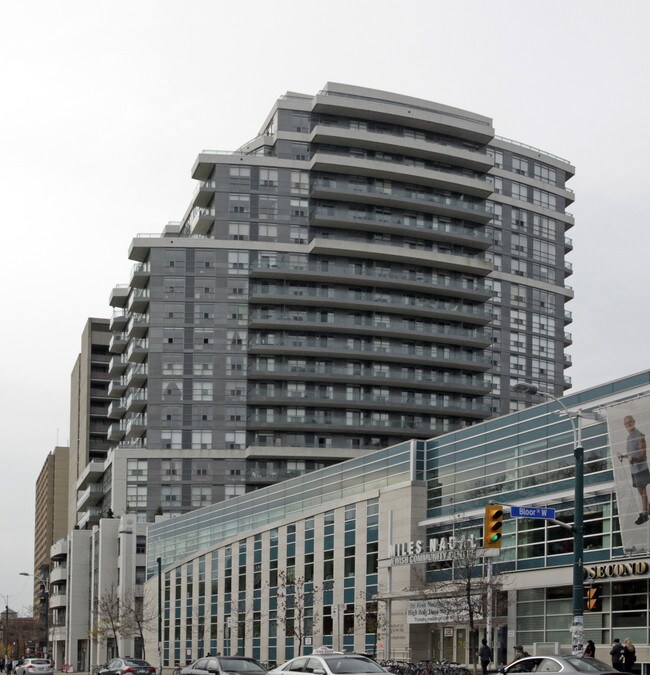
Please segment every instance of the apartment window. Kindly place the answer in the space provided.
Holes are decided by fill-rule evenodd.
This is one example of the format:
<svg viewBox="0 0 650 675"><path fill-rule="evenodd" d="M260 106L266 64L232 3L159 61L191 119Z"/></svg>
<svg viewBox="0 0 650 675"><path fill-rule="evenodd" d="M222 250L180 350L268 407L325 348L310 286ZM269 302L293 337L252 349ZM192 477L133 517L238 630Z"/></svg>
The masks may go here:
<svg viewBox="0 0 650 675"><path fill-rule="evenodd" d="M195 350L202 350L211 348L214 344L214 330L210 329L196 328L194 331L194 340L193 342Z"/></svg>
<svg viewBox="0 0 650 675"><path fill-rule="evenodd" d="M245 397L246 393L246 383L243 381L226 381L226 394L231 397L236 398L241 398Z"/></svg>
<svg viewBox="0 0 650 675"><path fill-rule="evenodd" d="M193 361L193 374L197 376L212 376L214 371L213 361L213 357L210 355L194 354Z"/></svg>
<svg viewBox="0 0 650 675"><path fill-rule="evenodd" d="M511 355L510 360L510 367L512 372L522 376L525 373L526 363L526 357L524 356Z"/></svg>
<svg viewBox="0 0 650 675"><path fill-rule="evenodd" d="M516 234L512 234L511 239L512 249L520 253L526 254L528 250L528 238L524 235Z"/></svg>
<svg viewBox="0 0 650 675"><path fill-rule="evenodd" d="M185 278L181 277L180 278L174 277L165 277L163 280L163 287L164 289L163 296L165 300L171 299L184 298L185 292Z"/></svg>
<svg viewBox="0 0 650 675"><path fill-rule="evenodd" d="M513 227L522 228L526 228L527 218L527 211L520 209L512 208L512 223Z"/></svg>
<svg viewBox="0 0 650 675"><path fill-rule="evenodd" d="M556 260L556 246L552 243L535 239L533 242L533 250L534 258L545 263L555 264Z"/></svg>
<svg viewBox="0 0 650 675"><path fill-rule="evenodd" d="M202 477L204 478L210 476L210 463L203 461L194 461L193 464L193 474L198 477Z"/></svg>
<svg viewBox="0 0 650 675"><path fill-rule="evenodd" d="M135 509L140 508L147 508L147 485L127 485L127 492L126 499L128 507Z"/></svg>
<svg viewBox="0 0 650 675"><path fill-rule="evenodd" d="M526 341L525 334L516 332L510 332L510 348L512 352L526 352Z"/></svg>
<svg viewBox="0 0 650 675"><path fill-rule="evenodd" d="M181 486L161 485L161 502L168 507L179 507L180 509L181 504L182 490Z"/></svg>
<svg viewBox="0 0 650 675"><path fill-rule="evenodd" d="M532 378L537 379L554 379L554 362L546 359L532 358Z"/></svg>
<svg viewBox="0 0 650 675"><path fill-rule="evenodd" d="M512 160L512 168L513 172L524 175L528 174L529 167L528 160L518 156L513 155Z"/></svg>
<svg viewBox="0 0 650 675"><path fill-rule="evenodd" d="M148 464L147 460L137 459L127 459L127 480L132 481L146 481L148 476Z"/></svg>
<svg viewBox="0 0 650 675"><path fill-rule="evenodd" d="M178 430L161 430L161 444L163 448L168 449L182 449L182 431Z"/></svg>
<svg viewBox="0 0 650 675"><path fill-rule="evenodd" d="M210 487L202 486L192 486L191 499L191 504L193 508L199 508L211 504L212 500L212 490Z"/></svg>
<svg viewBox="0 0 650 675"><path fill-rule="evenodd" d="M496 254L489 251L485 252L485 260L491 263L495 271L502 271L502 257L500 254Z"/></svg>
<svg viewBox="0 0 650 675"><path fill-rule="evenodd" d="M204 304L200 304L196 303L194 307L194 315L195 321L199 322L203 320L210 320L214 319L214 305Z"/></svg>
<svg viewBox="0 0 650 675"><path fill-rule="evenodd" d="M234 432L226 432L225 437L225 441L227 449L241 449L245 448L246 444L246 433L243 431L238 431Z"/></svg>
<svg viewBox="0 0 650 675"><path fill-rule="evenodd" d="M231 274L246 274L249 263L249 251L228 251L228 272Z"/></svg>
<svg viewBox="0 0 650 675"><path fill-rule="evenodd" d="M278 170L275 169L261 168L259 172L259 183L261 187L278 188Z"/></svg>
<svg viewBox="0 0 650 675"><path fill-rule="evenodd" d="M192 432L192 449L210 449L212 446L212 432L203 430L196 430Z"/></svg>
<svg viewBox="0 0 650 675"><path fill-rule="evenodd" d="M194 298L198 300L213 300L215 296L215 282L207 279L197 279L194 294Z"/></svg>
<svg viewBox="0 0 650 675"><path fill-rule="evenodd" d="M511 190L512 192L512 197L524 201L528 201L528 186L516 182L512 182Z"/></svg>
<svg viewBox="0 0 650 675"><path fill-rule="evenodd" d="M532 326L533 332L551 336L555 334L555 318L553 317L541 314L533 313L532 316Z"/></svg>
<svg viewBox="0 0 650 675"><path fill-rule="evenodd" d="M554 210L556 209L557 200L555 195L543 190L535 189L533 191L533 203L534 203L540 206Z"/></svg>
<svg viewBox="0 0 650 675"><path fill-rule="evenodd" d="M248 281L243 279L228 279L227 286L227 291L229 298L242 298L248 296Z"/></svg>
<svg viewBox="0 0 650 675"><path fill-rule="evenodd" d="M204 423L213 421L213 410L211 406L204 406L196 405L193 406L192 421L195 426L202 426Z"/></svg>
<svg viewBox="0 0 650 675"><path fill-rule="evenodd" d="M294 159L303 160L309 160L309 144L305 143L292 143L292 153Z"/></svg>
<svg viewBox="0 0 650 675"><path fill-rule="evenodd" d="M306 217L307 215L309 203L307 199L290 199L290 213L291 217Z"/></svg>
<svg viewBox="0 0 650 675"><path fill-rule="evenodd" d="M168 380L162 382L162 400L182 400L182 381L178 380Z"/></svg>
<svg viewBox="0 0 650 675"><path fill-rule="evenodd" d="M495 167L502 168L504 159L503 152L499 150L495 150L494 148L487 148L487 155L493 157Z"/></svg>
<svg viewBox="0 0 650 675"><path fill-rule="evenodd" d="M524 328L526 324L526 312L522 310L518 310L512 309L510 313L511 315L511 325L518 328Z"/></svg>
<svg viewBox="0 0 650 675"><path fill-rule="evenodd" d="M163 254L164 260L164 264L166 268L173 268L183 270L185 269L185 251L176 249L166 249Z"/></svg>
<svg viewBox="0 0 650 675"><path fill-rule="evenodd" d="M276 220L278 213L278 201L277 197L263 195L259 195L259 220Z"/></svg>
<svg viewBox="0 0 650 675"><path fill-rule="evenodd" d="M272 225L260 224L258 227L258 238L261 240L268 240L275 241L277 238L277 225Z"/></svg>
<svg viewBox="0 0 650 675"><path fill-rule="evenodd" d="M309 188L309 184L308 173L304 171L291 171L291 193L300 193L304 194L308 193Z"/></svg>
<svg viewBox="0 0 650 675"><path fill-rule="evenodd" d="M226 342L226 349L230 351L240 351L246 348L247 341L247 330L228 330L226 334L227 337Z"/></svg>
<svg viewBox="0 0 650 675"><path fill-rule="evenodd" d="M228 226L229 238L235 240L249 240L249 235L250 227L248 223L230 223Z"/></svg>
<svg viewBox="0 0 650 675"><path fill-rule="evenodd" d="M193 384L193 400L198 401L213 401L213 382L198 382L194 381Z"/></svg>
<svg viewBox="0 0 650 675"><path fill-rule="evenodd" d="M555 344L552 339L538 336L532 336L532 353L537 356L543 356L547 358L555 358Z"/></svg>
<svg viewBox="0 0 650 675"><path fill-rule="evenodd" d="M551 292L538 289L533 289L532 295L533 307L547 309L552 313L554 310L556 305L555 300L555 295Z"/></svg>
<svg viewBox="0 0 650 675"><path fill-rule="evenodd" d="M245 357L241 356L228 356L226 359L226 375L234 375L241 374L245 370L246 366L246 362Z"/></svg>
<svg viewBox="0 0 650 675"><path fill-rule="evenodd" d="M229 499L245 494L245 485L225 485L225 499Z"/></svg>
<svg viewBox="0 0 650 675"><path fill-rule="evenodd" d="M177 425L181 422L182 416L182 408L179 406L162 405L161 408L161 419L164 425L168 427Z"/></svg>
<svg viewBox="0 0 650 675"><path fill-rule="evenodd" d="M503 208L501 204L493 203L495 202L487 202L489 211L491 211L492 215L492 220L496 222L501 223L503 219Z"/></svg>
<svg viewBox="0 0 650 675"><path fill-rule="evenodd" d="M500 177L493 177L492 179L494 192L498 194L502 194L503 192L503 179Z"/></svg>
<svg viewBox="0 0 650 675"><path fill-rule="evenodd" d="M246 194L241 194L231 193L229 196L229 213L233 214L244 215L248 214L250 211L250 196Z"/></svg>
<svg viewBox="0 0 650 675"><path fill-rule="evenodd" d="M511 302L513 305L526 304L526 288L520 284L512 283L510 285L510 292Z"/></svg>
<svg viewBox="0 0 650 675"><path fill-rule="evenodd" d="M527 261L523 260L512 259L511 264L511 269L512 273L518 275L523 276L527 276Z"/></svg>
<svg viewBox="0 0 650 675"><path fill-rule="evenodd" d="M232 321L243 322L248 322L248 305L244 304L234 305L236 304L229 304L227 312L228 319Z"/></svg>
<svg viewBox="0 0 650 675"><path fill-rule="evenodd" d="M206 269L212 269L215 267L215 263L216 259L214 251L201 251L197 250L195 254L195 270L200 273L204 273Z"/></svg>
<svg viewBox="0 0 650 675"><path fill-rule="evenodd" d="M246 406L226 406L225 411L225 417L227 421L232 422L236 422L245 421L246 417Z"/></svg>
<svg viewBox="0 0 650 675"><path fill-rule="evenodd" d="M555 169L548 166L535 163L534 166L534 174L535 178L543 182L551 184L557 184L557 175Z"/></svg>
<svg viewBox="0 0 650 675"><path fill-rule="evenodd" d="M169 354L163 355L162 371L163 375L170 376L182 376L183 372L183 358L182 354L175 355Z"/></svg>
<svg viewBox="0 0 650 675"><path fill-rule="evenodd" d="M305 226L294 226L292 225L290 229L290 241L293 243L306 244L308 240L308 228Z"/></svg>
<svg viewBox="0 0 650 675"><path fill-rule="evenodd" d="M229 169L229 175L233 182L247 182L250 178L250 167L240 166L230 166Z"/></svg>
<svg viewBox="0 0 650 675"><path fill-rule="evenodd" d="M485 283L487 289L492 291L492 298L500 298L502 291L502 286L500 281L488 278Z"/></svg>

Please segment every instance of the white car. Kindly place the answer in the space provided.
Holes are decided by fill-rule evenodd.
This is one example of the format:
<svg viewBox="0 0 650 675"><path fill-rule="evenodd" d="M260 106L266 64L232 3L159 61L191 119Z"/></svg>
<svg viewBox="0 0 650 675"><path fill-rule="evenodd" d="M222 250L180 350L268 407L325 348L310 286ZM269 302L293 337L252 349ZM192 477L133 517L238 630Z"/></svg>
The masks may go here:
<svg viewBox="0 0 650 675"><path fill-rule="evenodd" d="M15 669L15 675L53 675L53 671L52 666L49 660L41 658L26 658L21 660Z"/></svg>
<svg viewBox="0 0 650 675"><path fill-rule="evenodd" d="M268 675L287 675L298 672L310 673L314 675L374 675L381 674L385 675L387 671L370 658L355 654L314 654L295 658L269 671Z"/></svg>

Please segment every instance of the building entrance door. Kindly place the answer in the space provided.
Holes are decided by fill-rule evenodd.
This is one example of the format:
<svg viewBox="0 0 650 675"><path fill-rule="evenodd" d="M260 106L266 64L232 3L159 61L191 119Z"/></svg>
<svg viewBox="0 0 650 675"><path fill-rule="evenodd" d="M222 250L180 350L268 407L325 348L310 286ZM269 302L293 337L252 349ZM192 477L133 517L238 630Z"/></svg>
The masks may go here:
<svg viewBox="0 0 650 675"><path fill-rule="evenodd" d="M432 644L432 653L431 658L435 660L442 659L463 664L468 664L467 643L467 629L463 627L447 627L445 628L435 629L432 634L433 639Z"/></svg>

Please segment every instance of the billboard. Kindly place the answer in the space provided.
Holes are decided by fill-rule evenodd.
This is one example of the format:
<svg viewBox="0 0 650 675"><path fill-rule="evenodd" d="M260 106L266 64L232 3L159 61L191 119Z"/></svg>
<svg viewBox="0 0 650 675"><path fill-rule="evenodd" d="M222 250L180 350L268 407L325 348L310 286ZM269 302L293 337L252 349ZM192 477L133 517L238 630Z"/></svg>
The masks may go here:
<svg viewBox="0 0 650 675"><path fill-rule="evenodd" d="M607 421L616 496L623 548L629 554L650 553L650 519L648 503L650 472L648 462L646 434L650 432L650 396L645 396L605 408Z"/></svg>

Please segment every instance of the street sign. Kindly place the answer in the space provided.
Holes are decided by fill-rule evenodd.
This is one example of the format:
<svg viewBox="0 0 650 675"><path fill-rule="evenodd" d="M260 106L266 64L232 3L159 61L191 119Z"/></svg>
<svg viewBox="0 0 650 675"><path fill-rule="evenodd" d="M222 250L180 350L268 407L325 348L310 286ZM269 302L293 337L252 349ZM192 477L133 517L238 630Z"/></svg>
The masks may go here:
<svg viewBox="0 0 650 675"><path fill-rule="evenodd" d="M555 519L556 512L554 508L548 507L527 507L511 506L511 516L518 518L528 518L551 519Z"/></svg>

